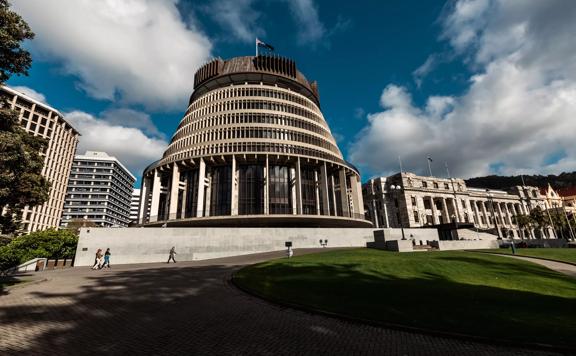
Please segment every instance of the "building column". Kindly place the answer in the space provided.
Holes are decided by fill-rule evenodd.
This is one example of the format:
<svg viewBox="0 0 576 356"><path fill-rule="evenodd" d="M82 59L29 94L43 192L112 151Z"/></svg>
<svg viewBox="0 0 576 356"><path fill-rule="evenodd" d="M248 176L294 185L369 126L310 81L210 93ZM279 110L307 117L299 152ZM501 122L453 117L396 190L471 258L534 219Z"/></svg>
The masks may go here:
<svg viewBox="0 0 576 356"><path fill-rule="evenodd" d="M451 222L451 218L450 218L445 198L441 198L442 206L442 215L444 218L444 223L449 223Z"/></svg>
<svg viewBox="0 0 576 356"><path fill-rule="evenodd" d="M433 219L433 223L434 225L438 225L439 223L439 219L438 219L436 206L434 200L434 199L431 195L429 198L431 202L432 215Z"/></svg>
<svg viewBox="0 0 576 356"><path fill-rule="evenodd" d="M460 215L458 211L458 208L457 203L455 198L452 198L452 205L454 213L455 218L454 219L459 222L463 222L460 219ZM450 216L450 222L452 222L452 218Z"/></svg>
<svg viewBox="0 0 576 356"><path fill-rule="evenodd" d="M266 162L264 170L264 213L265 215L269 215L269 158L267 154L266 156Z"/></svg>
<svg viewBox="0 0 576 356"><path fill-rule="evenodd" d="M322 206L323 210L321 214L326 216L330 215L329 199L328 194L329 190L328 189L327 168L326 163L324 161L320 168L320 190L322 197Z"/></svg>
<svg viewBox="0 0 576 356"><path fill-rule="evenodd" d="M148 197L150 189L150 178L144 176L142 179L140 200L139 204L138 223L142 224L148 216L147 217L148 210L147 212L148 202Z"/></svg>
<svg viewBox="0 0 576 356"><path fill-rule="evenodd" d="M320 204L320 178L319 174L317 170L314 170L315 193L316 209L316 215L321 215Z"/></svg>
<svg viewBox="0 0 576 356"><path fill-rule="evenodd" d="M364 207L361 184L359 178L355 173L350 176L350 181L352 196L352 205L351 217L360 219L364 219Z"/></svg>
<svg viewBox="0 0 576 356"><path fill-rule="evenodd" d="M300 161L300 157L297 157L297 160L295 170L296 176L295 174L296 194L296 212L299 216L303 214L302 199L302 183L301 176Z"/></svg>
<svg viewBox="0 0 576 356"><path fill-rule="evenodd" d="M349 201L347 191L347 184L346 173L345 168L341 168L339 172L340 192L342 204L342 215L345 217L349 217Z"/></svg>
<svg viewBox="0 0 576 356"><path fill-rule="evenodd" d="M150 222L154 222L158 221L159 205L161 186L161 181L158 167L153 172L152 194L151 201L150 218Z"/></svg>
<svg viewBox="0 0 576 356"><path fill-rule="evenodd" d="M206 166L203 158L200 158L199 172L198 177L198 185L197 204L197 208L196 206L197 212L196 217L200 217L204 216L204 194L206 182L205 181L206 170Z"/></svg>
<svg viewBox="0 0 576 356"><path fill-rule="evenodd" d="M334 216L338 216L338 210L336 204L337 204L336 193L335 185L334 180L334 176L332 175L330 175L329 179L329 183L331 188L333 201L334 205Z"/></svg>
<svg viewBox="0 0 576 356"><path fill-rule="evenodd" d="M232 155L231 170L231 215L234 216L239 214L238 207L238 180L239 178L236 171L236 162L235 157L236 156Z"/></svg>
<svg viewBox="0 0 576 356"><path fill-rule="evenodd" d="M473 212L474 213L476 218L475 221L475 222L478 227L480 227L482 226L482 222L480 217L478 203L477 201L471 201L471 203L473 206L474 207Z"/></svg>
<svg viewBox="0 0 576 356"><path fill-rule="evenodd" d="M178 217L176 217L178 202L180 175L179 168L176 162L174 162L172 172L172 177L170 186L169 211L168 220L174 219Z"/></svg>

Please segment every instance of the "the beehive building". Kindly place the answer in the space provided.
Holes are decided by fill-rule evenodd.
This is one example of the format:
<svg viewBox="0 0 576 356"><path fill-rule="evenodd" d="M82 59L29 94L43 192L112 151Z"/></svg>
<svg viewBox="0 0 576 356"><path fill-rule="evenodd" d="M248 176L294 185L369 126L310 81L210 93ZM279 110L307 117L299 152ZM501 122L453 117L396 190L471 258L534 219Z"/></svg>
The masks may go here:
<svg viewBox="0 0 576 356"><path fill-rule="evenodd" d="M194 89L185 114L162 158L146 168L143 174L139 217L142 224L152 226L206 226L371 227L371 223L365 220L359 172L355 167L345 161L321 112L317 84L309 81L297 70L294 60L270 56L232 58L228 60L216 59L201 67L194 76Z"/></svg>

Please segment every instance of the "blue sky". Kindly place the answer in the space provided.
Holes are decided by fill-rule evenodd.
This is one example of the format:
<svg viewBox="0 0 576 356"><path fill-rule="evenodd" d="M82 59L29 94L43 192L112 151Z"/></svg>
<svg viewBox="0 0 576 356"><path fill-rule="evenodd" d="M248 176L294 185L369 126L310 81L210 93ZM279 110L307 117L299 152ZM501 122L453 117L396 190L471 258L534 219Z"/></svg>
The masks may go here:
<svg viewBox="0 0 576 356"><path fill-rule="evenodd" d="M481 0L439 1L368 1L362 2L295 0L212 0L208 1L112 0L102 2L55 0L50 2L32 0L15 3L14 8L27 20L38 37L27 45L35 59L29 77L15 77L7 83L39 96L62 112L82 133L80 149L104 150L119 157L139 178L142 169L161 155L181 117L190 94L195 69L210 58L253 55L255 36L275 46L278 54L293 58L307 78L319 81L322 110L346 158L360 168L364 179L398 171L398 155L407 170L425 174L427 155L434 157L434 172L442 176L446 161L455 175L466 177L486 174L557 173L576 169L573 135L576 123L576 52L570 44L576 7L573 2L549 1L540 3Z"/></svg>

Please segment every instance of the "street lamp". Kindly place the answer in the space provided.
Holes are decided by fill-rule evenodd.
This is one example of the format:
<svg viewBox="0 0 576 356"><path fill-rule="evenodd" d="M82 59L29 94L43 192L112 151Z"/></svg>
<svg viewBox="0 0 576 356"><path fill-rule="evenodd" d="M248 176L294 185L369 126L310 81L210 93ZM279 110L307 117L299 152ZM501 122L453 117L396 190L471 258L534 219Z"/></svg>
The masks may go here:
<svg viewBox="0 0 576 356"><path fill-rule="evenodd" d="M402 190L402 187L399 185L391 185L390 188L396 199L397 203L398 219L399 224L401 228L402 236L402 240L405 240L405 235L403 226L401 218L400 205L398 198L398 196Z"/></svg>

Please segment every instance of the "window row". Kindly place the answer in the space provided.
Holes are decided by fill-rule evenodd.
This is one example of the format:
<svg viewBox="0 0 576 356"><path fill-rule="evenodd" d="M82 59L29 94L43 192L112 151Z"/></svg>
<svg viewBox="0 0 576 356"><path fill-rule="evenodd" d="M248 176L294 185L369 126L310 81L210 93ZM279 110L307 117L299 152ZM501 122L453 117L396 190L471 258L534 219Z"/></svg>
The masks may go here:
<svg viewBox="0 0 576 356"><path fill-rule="evenodd" d="M190 106L186 114L219 100L242 97L266 97L293 102L318 112L318 107L311 101L303 96L295 93L291 93L279 88L274 88L259 86L234 86L216 90L210 92L194 101Z"/></svg>
<svg viewBox="0 0 576 356"><path fill-rule="evenodd" d="M261 100L231 100L224 102L216 102L201 108L186 115L184 120L182 120L181 126L185 125L207 115L229 111L244 110L267 110L287 113L307 118L323 125L326 123L319 112L314 112L310 110L293 104L269 101Z"/></svg>
<svg viewBox="0 0 576 356"><path fill-rule="evenodd" d="M228 114L214 116L199 120L183 128L180 128L174 136L173 141L203 129L218 126L222 126L244 124L266 124L284 126L296 127L317 133L329 139L332 138L331 133L323 126L294 117L280 115L261 113L232 113Z"/></svg>
<svg viewBox="0 0 576 356"><path fill-rule="evenodd" d="M192 149L180 152L170 157L166 162L171 162L196 157L229 153L270 153L291 154L319 158L340 163L345 163L342 159L336 155L327 153L324 151L287 144L264 142L234 142L232 143L223 143L196 147Z"/></svg>
<svg viewBox="0 0 576 356"><path fill-rule="evenodd" d="M166 155L170 155L188 147L212 141L214 141L254 138L259 139L269 139L298 142L304 143L323 148L332 152L337 155L339 154L338 148L333 144L326 140L310 134L282 129L273 129L245 127L238 127L236 128L230 128L207 131L187 137L171 144L170 148L166 151Z"/></svg>

